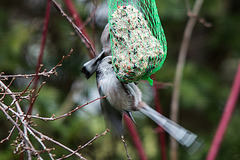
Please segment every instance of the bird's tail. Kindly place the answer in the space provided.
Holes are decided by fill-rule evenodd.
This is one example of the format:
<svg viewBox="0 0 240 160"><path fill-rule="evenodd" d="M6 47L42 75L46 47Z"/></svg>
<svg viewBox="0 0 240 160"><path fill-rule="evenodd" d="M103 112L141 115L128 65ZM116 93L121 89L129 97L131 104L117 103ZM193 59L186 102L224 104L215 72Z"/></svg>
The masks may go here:
<svg viewBox="0 0 240 160"><path fill-rule="evenodd" d="M142 102L142 107L140 107L139 111L140 111L144 114L150 118L160 126L167 132L177 141L183 146L187 149L187 151L191 154L197 151L201 145L201 142L197 139L197 135L187 130L169 119L165 117L147 105L146 103Z"/></svg>

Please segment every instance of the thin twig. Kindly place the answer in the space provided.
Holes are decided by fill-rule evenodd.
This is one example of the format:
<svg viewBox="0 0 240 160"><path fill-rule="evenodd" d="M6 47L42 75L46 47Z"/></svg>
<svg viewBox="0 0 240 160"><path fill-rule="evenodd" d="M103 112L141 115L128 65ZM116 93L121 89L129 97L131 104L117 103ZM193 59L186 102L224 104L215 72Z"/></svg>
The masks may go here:
<svg viewBox="0 0 240 160"><path fill-rule="evenodd" d="M50 77L50 76L58 73L56 71L57 67L63 66L62 65L63 61L67 59L73 52L73 49L71 49L69 53L65 56L64 55L60 61L59 61L57 65L56 65L51 69L48 71L46 71L46 68L44 71L33 74L22 74L10 75L6 75L0 74L0 78L3 78L4 80L10 78L27 78L31 77L40 76ZM43 65L40 65L40 67L43 67Z"/></svg>
<svg viewBox="0 0 240 160"><path fill-rule="evenodd" d="M54 143L67 150L71 152L75 152L74 151L57 141L56 141L49 137L36 130L27 124L26 125L26 120L23 120L23 115L21 115L16 112L10 108L9 107L9 112L10 111L15 115L20 118L22 124L36 140L43 146L44 150L48 150L42 142L42 140L46 139L47 140ZM19 126L5 111L8 107L4 104L0 102L0 105L4 106L3 107L3 108L0 106L1 111L2 110L4 110L4 113L7 117L12 122L14 126L16 126L22 136L28 143L27 144L31 147L28 147L24 148L28 151L33 151L38 157L40 152L36 151L35 149L28 138L28 137L19 127ZM75 153L79 158L84 159L79 153ZM38 134L41 138L38 138L34 133ZM51 153L49 152L48 152L50 157L52 157ZM41 157L40 158L41 160Z"/></svg>
<svg viewBox="0 0 240 160"><path fill-rule="evenodd" d="M33 105L39 95L39 93L44 84L46 84L46 82L43 82L39 88L35 96L34 97L32 96L30 103L32 103L32 105ZM26 115L28 115L27 113Z"/></svg>
<svg viewBox="0 0 240 160"><path fill-rule="evenodd" d="M39 151L35 150L34 146L31 143L31 142L28 137L28 130L30 134L43 146L44 150L47 150L46 146L42 143L42 139L38 138L32 131L29 126L28 127L27 121L25 121L21 115L10 108L4 104L0 102L1 106L1 111L3 106L4 111L5 110L8 109L16 116L20 119L21 123L24 127L24 131L22 131L19 127L19 125L12 119L10 115L7 114L7 112L4 112L8 119L10 119L10 120L13 124L18 129L21 136L22 137L25 139L25 149L27 150L28 154L30 157L28 157L29 159L31 156L30 150L31 151L35 152L33 153L40 156L39 153L40 155ZM51 152L50 154L49 152L49 156L52 157ZM54 158L50 158L52 159Z"/></svg>
<svg viewBox="0 0 240 160"><path fill-rule="evenodd" d="M56 117L54 118L55 115L51 115L53 116L49 118L45 117L39 117L38 115L34 116L35 115L29 115L26 117L30 118L34 118L46 121L52 121L57 120L61 118L63 118L69 116L74 112L84 107L85 106L90 104L96 101L107 97L107 94L106 96L100 97L93 100L84 104L84 105L79 106L72 110L67 113L64 114L58 117Z"/></svg>
<svg viewBox="0 0 240 160"><path fill-rule="evenodd" d="M190 17L192 17L198 20L198 22L202 24L204 27L209 27L207 28L212 27L212 24L211 23L206 21L206 19L202 18L199 17L191 12L189 12L186 14Z"/></svg>
<svg viewBox="0 0 240 160"><path fill-rule="evenodd" d="M56 66L51 69L53 71L55 71L57 67L61 66L64 60L65 60L69 57L70 57L73 52L73 51L72 47L70 51L66 56L63 56L61 60L60 60Z"/></svg>
<svg viewBox="0 0 240 160"><path fill-rule="evenodd" d="M75 151L73 150L59 142L45 135L31 127L31 130L36 133L43 139L47 140L54 143L55 144L65 149L66 150L67 150L72 153L73 153L81 159L85 160L85 158L81 156L81 154L73 152Z"/></svg>
<svg viewBox="0 0 240 160"><path fill-rule="evenodd" d="M197 20L195 17L189 17L189 19L185 28L180 50L177 64L176 69L174 81L174 86L172 95L171 108L171 112L170 117L173 121L177 122L178 120L179 100L179 92L182 78L183 70L184 67L190 40L194 26ZM177 155L177 151L178 145L176 141L172 138L171 137L170 146L170 150L171 160L176 160L178 159ZM204 0L196 0L194 5L192 13L197 16L198 15L202 5L203 1Z"/></svg>
<svg viewBox="0 0 240 160"><path fill-rule="evenodd" d="M80 146L80 150L81 150L88 146L92 144L92 142L99 138L100 137L106 135L109 131L109 129L106 129L104 132L98 135L94 135L96 136L93 138L88 142L86 144L82 146Z"/></svg>
<svg viewBox="0 0 240 160"><path fill-rule="evenodd" d="M5 106L2 102L1 104L4 108L6 110L12 110L11 107L14 103L15 104L17 111L20 115L23 115L23 112L18 102L18 98L14 97L16 96L12 94L13 95L9 95L11 96L13 100L10 106ZM27 148L28 146L33 147L32 149L35 150L34 148L27 136L27 133L25 133L26 129L26 125L24 125L24 133L22 130L21 132L19 131L24 138L25 140L24 144L25 144ZM0 82L0 87L6 89L4 90L8 93L12 93L12 92L1 80ZM13 119L11 120L13 124L17 127L18 131L20 129L17 125L18 119L19 118L22 123L24 123L22 118L19 116L20 117L16 118L16 123ZM30 155L31 155L30 150L27 150L27 154ZM41 156L37 155L39 159L42 159ZM10 116L6 113L7 114L6 116L11 118L11 116ZM25 89L24 91L25 93L27 89ZM22 95L18 97L20 97L24 94L20 94ZM31 159L30 156L29 159ZM17 115L16 113L15 115Z"/></svg>
<svg viewBox="0 0 240 160"><path fill-rule="evenodd" d="M12 93L0 93L1 96L1 94L4 95L19 95L23 92L14 92ZM28 92L28 94L32 92L28 91L24 93L27 94Z"/></svg>
<svg viewBox="0 0 240 160"><path fill-rule="evenodd" d="M8 86L7 85L7 90L9 88L15 79L14 77L13 77L10 82ZM6 95L6 94L4 94L5 93L6 93L6 89L4 93L3 92L4 95L1 97L0 101L2 101ZM0 93L1 95L2 93Z"/></svg>
<svg viewBox="0 0 240 160"><path fill-rule="evenodd" d="M22 93L17 99L17 100L20 99L20 98L27 90L34 81L34 80L38 78L37 74L38 74L43 66L44 65L40 65L37 72L36 73L36 74L25 89ZM33 90L32 97L30 97L31 101L30 100L30 105L26 115L30 114L32 110L33 104L34 103L31 103L33 97L35 97L35 89L37 88L33 87Z"/></svg>
<svg viewBox="0 0 240 160"><path fill-rule="evenodd" d="M185 0L185 3L187 11L187 15L188 17L192 17L198 20L199 23L204 24L202 25L206 27L210 27L213 25L209 22L208 22L203 18L201 18L197 15L193 14L190 8L190 5L189 0Z"/></svg>
<svg viewBox="0 0 240 160"><path fill-rule="evenodd" d="M28 79L29 77L33 77L37 75L38 76L46 76L48 77L53 74L56 74L50 71L46 72L47 71L44 71L39 73L35 74L37 73L33 74L22 74L8 75L0 75L0 78L4 78L0 80L5 80L5 79L14 77L17 78L24 78Z"/></svg>
<svg viewBox="0 0 240 160"><path fill-rule="evenodd" d="M48 149L42 141L43 141L42 137L40 138L33 132L33 128L29 126L26 127L27 129L26 133L28 131L38 142L43 148L43 151L40 151L43 152L44 150L44 152L47 151L49 156L51 159L52 160L54 160L53 155L49 152L52 151ZM39 152L38 152L39 155L41 153Z"/></svg>
<svg viewBox="0 0 240 160"><path fill-rule="evenodd" d="M34 153L38 153L35 149L31 142L30 141L27 135L25 135L25 134L21 129L19 126L12 118L5 110L5 109L9 108L6 106L1 102L0 101L1 106L0 105L0 110L2 110L2 111L6 116L8 120L10 120L13 125L18 129L19 133L23 138L25 141L25 145L27 142L28 146L29 144L31 148L34 152ZM38 158L42 159L40 155L38 154L37 154ZM2 105L4 107L1 107Z"/></svg>
<svg viewBox="0 0 240 160"><path fill-rule="evenodd" d="M0 143L3 143L5 141L9 140L9 139L13 132L16 126L13 126L13 127L9 132L8 136L2 140L1 139Z"/></svg>
<svg viewBox="0 0 240 160"><path fill-rule="evenodd" d="M14 103L17 109L18 113L23 115L22 109L21 108L17 100L16 99L15 95L11 94L9 95L12 97L13 101L10 106L12 106ZM0 87L4 88L7 93L12 93L12 92L1 80L0 83ZM11 108L9 106L6 108Z"/></svg>
<svg viewBox="0 0 240 160"><path fill-rule="evenodd" d="M16 95L11 95L13 101L10 106L7 106L1 102L0 103L4 108L2 109L6 110L10 110L17 118L16 122L11 118L11 116L6 113L8 112L4 112L8 119L12 119L11 121L12 122L14 126L16 126L19 131L21 136L25 139L25 141L24 143L27 148L29 148L30 145L31 150L33 150L36 155L37 153L38 158L41 159L42 159L41 157L35 149L31 142L30 141L27 134L27 123L24 119L24 117L19 116L24 114L23 113L23 112L15 96ZM4 88L6 92L11 93L13 92L8 88L7 87L4 83L0 81L0 87ZM20 121L24 128L22 129L25 131L22 131L19 127L17 123L18 117ZM14 103L17 109L17 112L16 112L9 107L13 105ZM30 156L31 155L30 150L27 150L27 154ZM31 159L31 157L28 158Z"/></svg>
<svg viewBox="0 0 240 160"><path fill-rule="evenodd" d="M97 133L94 138L93 138L85 144L83 146L79 146L77 150L76 150L70 154L62 157L56 160L60 160L65 159L70 157L79 151L92 144L93 142L94 141L102 136L106 135L108 133L109 129L106 129L104 132L98 135Z"/></svg>
<svg viewBox="0 0 240 160"><path fill-rule="evenodd" d="M121 138L125 148L126 152L126 153L128 160L131 160L131 158L128 152L127 145L123 135L122 134Z"/></svg>
<svg viewBox="0 0 240 160"><path fill-rule="evenodd" d="M73 22L62 9L59 5L55 0L52 0L52 1L58 10L59 10L63 17L65 17L75 30L77 34L78 35L80 36L85 45L90 51L92 56L95 57L96 55L95 51L93 47L89 41L86 37L82 32Z"/></svg>
<svg viewBox="0 0 240 160"><path fill-rule="evenodd" d="M73 51L73 50L72 48L66 57L64 55L58 64L50 70L53 72L55 72L55 71L57 67L62 65L62 62L70 56ZM31 99L29 108L27 112L26 116L30 114L28 113L31 113L33 105L36 99L35 92L36 94L36 90L34 90L32 95L32 99ZM38 71L39 72L37 72L35 77L39 77L37 75L40 71L41 68L40 67ZM41 65L39 66L41 67Z"/></svg>
<svg viewBox="0 0 240 160"><path fill-rule="evenodd" d="M38 75L35 75L28 85L22 93L21 93L19 97L15 99L13 103L8 107L10 107L21 98L23 94L25 94L28 89L33 82L37 76ZM40 65L39 70L41 70L42 66L43 65ZM11 91L10 93L12 93Z"/></svg>
<svg viewBox="0 0 240 160"><path fill-rule="evenodd" d="M58 142L47 136L42 134L42 133L36 130L27 124L26 123L22 118L23 116L19 114L10 108L9 110L15 115L20 118L21 122L24 125L22 126L26 126L26 128L33 137L43 146L44 150L48 151L47 150L46 146L41 141L45 139L54 143L71 152L75 152L74 151L64 145L59 142ZM5 111L6 107L7 108L9 107L7 106L0 102L0 103L3 107L4 108L0 107L1 110L4 110L4 113L7 117L17 128L22 136L28 143L29 146L30 144L30 147L26 147L29 149L26 151L32 150L37 155L39 155L39 152L35 150L35 149L28 138L28 136L20 129L18 125ZM76 155L80 158L84 159L86 158L81 158L83 157L79 154L77 152ZM38 134L41 138L38 138L34 133ZM52 157L51 153L49 152L48 152L50 157Z"/></svg>

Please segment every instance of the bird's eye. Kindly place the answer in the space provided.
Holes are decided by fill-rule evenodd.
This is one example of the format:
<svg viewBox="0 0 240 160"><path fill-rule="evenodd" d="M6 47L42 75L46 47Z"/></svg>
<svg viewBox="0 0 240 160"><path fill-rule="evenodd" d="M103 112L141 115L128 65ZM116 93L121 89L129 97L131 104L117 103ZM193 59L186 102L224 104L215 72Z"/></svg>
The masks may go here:
<svg viewBox="0 0 240 160"><path fill-rule="evenodd" d="M107 62L110 64L112 64L112 61Z"/></svg>

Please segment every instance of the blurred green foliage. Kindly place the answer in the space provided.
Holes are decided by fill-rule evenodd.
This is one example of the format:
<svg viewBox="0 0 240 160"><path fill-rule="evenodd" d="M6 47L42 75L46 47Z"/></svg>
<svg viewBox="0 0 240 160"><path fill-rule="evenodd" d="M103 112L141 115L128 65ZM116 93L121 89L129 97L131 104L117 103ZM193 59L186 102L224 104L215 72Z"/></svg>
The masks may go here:
<svg viewBox="0 0 240 160"><path fill-rule="evenodd" d="M236 0L227 1L219 0L204 1L200 15L213 25L209 28L204 27L201 23L197 23L192 36L181 87L180 107L180 124L198 135L204 140L204 148L194 156L189 156L185 150L180 147L180 160L192 159L201 160L205 158L209 148L230 91L231 86L240 57L240 35L240 13L239 8L240 2ZM34 106L34 114L38 113L42 116L60 115L74 108L98 97L94 77L87 81L80 71L83 63L89 60L88 51L75 34L70 24L52 7L50 22L43 60L44 68L48 70L55 66L61 59L65 55L73 48L74 52L57 70L59 76L44 77L39 80L48 82L43 88ZM13 0L0 2L0 71L9 74L21 74L34 73L40 48L45 12L45 1L39 0ZM99 103L95 102L66 118L52 122L46 122L34 119L34 123L39 124L36 129L75 150L78 145L82 145L105 130L105 124L98 107ZM162 69L156 73L156 81L172 82L174 78L176 63L185 25L188 18L184 1L172 0L157 1L157 5L168 44L168 55ZM81 152L87 159L126 159L124 147L120 139L115 139L109 134L96 140L92 145L85 148ZM236 135L239 131L240 120L239 116L239 101L231 120L217 159L222 160L239 160L240 137ZM136 113L137 127L147 155L149 159L160 159L160 150L157 135L154 130L157 126L149 119ZM13 155L14 148L10 145L16 137L17 133L15 130L9 141L0 144L0 159L19 159L19 155ZM101 51L100 37L103 27L96 22L93 30L92 23L85 26L95 43L97 52ZM168 117L172 91L171 87L159 91L164 116ZM73 1L83 21L90 15L91 1ZM0 111L0 139L5 139L12 125ZM17 78L9 88L14 91L23 91L29 83L29 79ZM126 135L129 152L133 159L139 159L127 130ZM149 104L154 107L151 90L144 88L144 97L149 97ZM68 152L48 142L48 147L56 147L55 153L60 156ZM28 108L29 103L26 99L21 102L24 111ZM10 103L9 98L5 97L5 102ZM195 1L189 0L190 7ZM67 10L63 2L63 9ZM10 81L4 81L6 85Z"/></svg>

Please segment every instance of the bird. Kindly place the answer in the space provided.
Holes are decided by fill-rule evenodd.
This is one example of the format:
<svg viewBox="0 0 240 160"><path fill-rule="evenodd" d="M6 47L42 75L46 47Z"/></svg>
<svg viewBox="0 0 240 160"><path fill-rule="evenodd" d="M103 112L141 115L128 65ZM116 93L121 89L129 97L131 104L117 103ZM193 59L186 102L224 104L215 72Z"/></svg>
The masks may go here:
<svg viewBox="0 0 240 160"><path fill-rule="evenodd" d="M96 77L97 85L100 96L106 96L106 98L100 100L101 107L102 113L104 117L106 122L113 131L115 135L120 136L124 135L124 130L122 122L122 118L124 113L130 117L134 123L136 123L131 112L135 111L139 111L151 119L159 125L183 146L187 149L189 153L193 153L201 146L201 142L198 140L197 135L182 127L176 123L167 118L153 109L147 104L142 100L142 93L138 87L136 83L124 83L119 80L116 75L112 65L112 56L103 57L103 51L99 56L89 62L85 63L84 68L83 66L84 73L96 71ZM90 74L86 74L88 79Z"/></svg>
<svg viewBox="0 0 240 160"><path fill-rule="evenodd" d="M132 121L136 124L132 114L133 111L139 111L151 119L160 126L168 133L185 148L191 154L197 151L200 147L202 143L197 137L197 135L186 129L169 119L164 116L152 108L146 103L142 99L142 91L138 88L137 83L124 83L118 79L112 65L111 47L110 41L108 25L107 24L102 34L101 41L103 48L102 52L97 56L93 59L87 62L83 65L82 70L88 80L96 71L96 78L98 91L101 97L105 96L107 97L100 100L101 110L107 124L112 131L113 131L114 135L120 136L124 136L124 128L122 123L123 113L130 117Z"/></svg>

